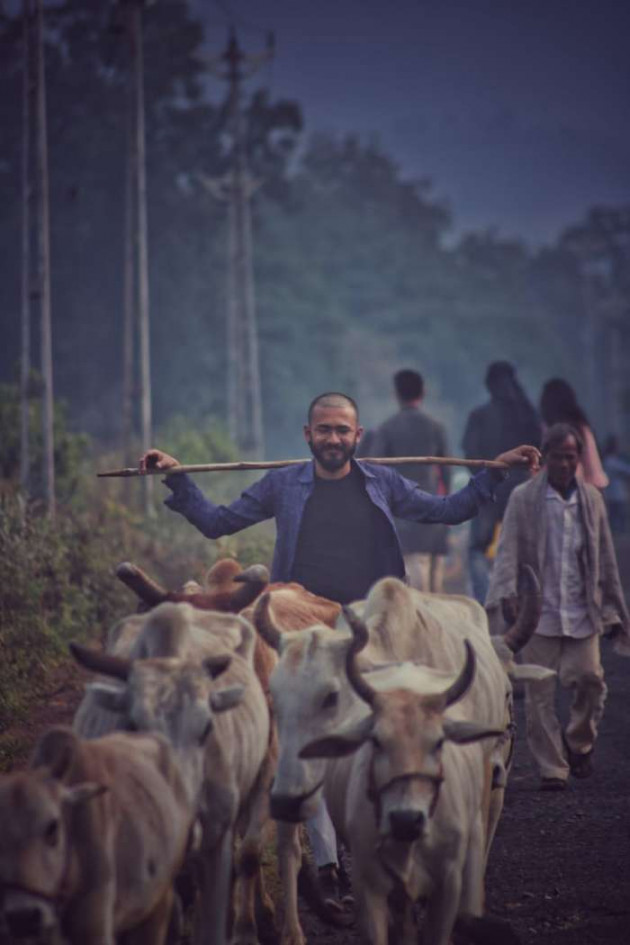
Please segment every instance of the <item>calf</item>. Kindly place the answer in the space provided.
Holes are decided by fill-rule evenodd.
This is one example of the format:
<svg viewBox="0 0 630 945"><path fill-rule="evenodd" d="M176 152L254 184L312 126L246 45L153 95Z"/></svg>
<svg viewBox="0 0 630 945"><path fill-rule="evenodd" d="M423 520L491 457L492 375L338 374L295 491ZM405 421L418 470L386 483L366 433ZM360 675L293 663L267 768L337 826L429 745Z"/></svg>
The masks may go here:
<svg viewBox="0 0 630 945"><path fill-rule="evenodd" d="M173 897L172 882L185 854L192 819L184 786L169 743L163 738L119 733L85 743L69 730L55 727L40 737L28 770L0 778L0 877L1 907L12 938L37 937L58 923L69 945L114 945L117 936L125 933L128 945L162 945L166 941Z"/></svg>

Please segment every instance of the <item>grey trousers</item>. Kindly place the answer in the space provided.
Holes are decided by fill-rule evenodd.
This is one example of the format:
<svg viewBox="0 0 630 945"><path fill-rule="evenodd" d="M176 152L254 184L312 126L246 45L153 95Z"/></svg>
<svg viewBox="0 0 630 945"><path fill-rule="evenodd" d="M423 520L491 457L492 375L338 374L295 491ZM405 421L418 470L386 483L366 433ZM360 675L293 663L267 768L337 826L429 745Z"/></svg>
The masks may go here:
<svg viewBox="0 0 630 945"><path fill-rule="evenodd" d="M607 690L600 658L599 634L581 639L566 637L546 637L535 633L523 651L523 661L544 666L557 672L558 676L547 680L528 683L526 687L526 708L528 745L543 778L568 778L569 766L564 753L562 729L556 713L555 700L557 680L565 688L571 688L573 693L568 724L563 737L573 753L589 753L593 748L604 707Z"/></svg>
<svg viewBox="0 0 630 945"><path fill-rule="evenodd" d="M334 827L324 800L322 797L317 811L315 815L307 820L305 825L313 856L316 866L320 867L332 863L338 866L336 835Z"/></svg>

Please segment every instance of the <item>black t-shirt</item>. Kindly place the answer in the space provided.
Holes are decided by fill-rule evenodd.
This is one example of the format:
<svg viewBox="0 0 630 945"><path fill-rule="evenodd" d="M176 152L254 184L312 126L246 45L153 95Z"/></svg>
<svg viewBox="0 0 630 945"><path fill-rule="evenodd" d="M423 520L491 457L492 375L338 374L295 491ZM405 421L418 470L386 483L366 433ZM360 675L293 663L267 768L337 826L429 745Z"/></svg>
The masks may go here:
<svg viewBox="0 0 630 945"><path fill-rule="evenodd" d="M384 576L379 570L379 562L382 558L377 549L394 541L393 530L385 514L373 504L366 491L364 476L354 464L350 473L340 480L329 480L315 477L313 492L306 504L301 521L291 579L300 583L314 593L342 603L364 598L374 581Z"/></svg>

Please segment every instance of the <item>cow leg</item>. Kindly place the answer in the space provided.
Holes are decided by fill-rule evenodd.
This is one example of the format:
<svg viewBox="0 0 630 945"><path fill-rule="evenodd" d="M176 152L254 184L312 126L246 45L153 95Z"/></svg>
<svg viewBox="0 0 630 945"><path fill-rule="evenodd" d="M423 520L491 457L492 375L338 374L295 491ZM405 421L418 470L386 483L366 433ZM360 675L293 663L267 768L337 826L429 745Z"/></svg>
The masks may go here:
<svg viewBox="0 0 630 945"><path fill-rule="evenodd" d="M301 864L302 854L299 831L299 825L290 823L277 822L277 840L278 862L284 897L284 911L281 935L281 945L305 945L305 939L301 926L298 913L298 900L297 895L298 875Z"/></svg>
<svg viewBox="0 0 630 945"><path fill-rule="evenodd" d="M353 890L355 897L356 918L362 932L364 941L373 945L388 945L389 921L389 913L387 901L387 897L373 889L368 889L366 885L362 882L360 877L353 878Z"/></svg>
<svg viewBox="0 0 630 945"><path fill-rule="evenodd" d="M263 764L251 801L247 827L239 852L234 893L234 927L231 941L232 945L256 945L258 938L256 923L256 892L261 883L261 863L262 841L265 828L269 822L269 793L275 767L275 761L268 758Z"/></svg>
<svg viewBox="0 0 630 945"><path fill-rule="evenodd" d="M484 831L482 818L479 814L472 827L465 863L464 863L459 913L475 916L483 915L484 897L484 876L485 868Z"/></svg>
<svg viewBox="0 0 630 945"><path fill-rule="evenodd" d="M225 945L227 937L227 926L230 901L233 846L233 829L231 824L216 840L212 847L204 845L199 858L199 887L193 939L195 945Z"/></svg>
<svg viewBox="0 0 630 945"><path fill-rule="evenodd" d="M442 882L436 887L428 900L422 938L423 945L449 945L455 921L459 908L462 884L460 868L459 864L448 868L442 878Z"/></svg>
<svg viewBox="0 0 630 945"><path fill-rule="evenodd" d="M113 918L114 912L114 885L110 882L107 886L82 897L69 916L65 919L63 928L64 938L71 945L115 945L116 939L114 932Z"/></svg>
<svg viewBox="0 0 630 945"><path fill-rule="evenodd" d="M485 850L484 865L484 872L486 866L492 844L504 805L505 787L495 787L490 791L487 819L487 826L484 846Z"/></svg>
<svg viewBox="0 0 630 945"><path fill-rule="evenodd" d="M174 896L172 888L169 886L165 893L152 912L142 923L123 937L121 945L166 945L169 928L169 922L173 905Z"/></svg>

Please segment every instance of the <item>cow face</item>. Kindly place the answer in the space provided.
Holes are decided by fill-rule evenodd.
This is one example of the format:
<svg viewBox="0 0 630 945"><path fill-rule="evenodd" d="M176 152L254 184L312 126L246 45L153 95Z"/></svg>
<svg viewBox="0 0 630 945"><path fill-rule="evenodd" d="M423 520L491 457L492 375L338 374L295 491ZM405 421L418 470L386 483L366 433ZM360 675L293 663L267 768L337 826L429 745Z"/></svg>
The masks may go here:
<svg viewBox="0 0 630 945"><path fill-rule="evenodd" d="M103 788L87 783L67 787L48 769L43 769L10 775L0 780L0 881L1 909L12 939L40 936L57 923L57 906L64 893L69 870L71 809L101 793Z"/></svg>
<svg viewBox="0 0 630 945"><path fill-rule="evenodd" d="M379 835L403 842L413 842L424 835L438 799L442 778L442 750L445 740L440 705L400 690L378 696L375 702L374 722L371 735L372 749L368 790L375 807Z"/></svg>
<svg viewBox="0 0 630 945"><path fill-rule="evenodd" d="M280 660L271 677L270 684L280 744L280 752L276 777L271 794L271 810L273 818L289 821L303 821L313 814L319 801L326 765L323 759L305 759L300 757L301 750L314 739L333 732L357 702L345 679L345 660L350 638L323 626L284 635Z"/></svg>
<svg viewBox="0 0 630 945"><path fill-rule="evenodd" d="M212 682L228 668L231 658L229 654L207 658L201 666L193 661L169 658L134 661L128 680L125 697L128 726L132 730L161 733L177 748L184 751L203 746L213 727L213 712L222 711L238 704L243 694L242 687L234 687L224 690L214 691Z"/></svg>
<svg viewBox="0 0 630 945"><path fill-rule="evenodd" d="M327 736L316 740L303 748L302 758L334 758L350 754L365 745L366 794L374 806L378 832L381 838L407 843L422 839L429 828L431 819L438 802L443 778L443 751L445 743L468 744L486 737L496 737L500 732L482 727L472 722L447 719L443 714L447 702L443 696L420 696L406 688L374 693L370 716ZM424 675L431 671L421 666L417 671Z"/></svg>

